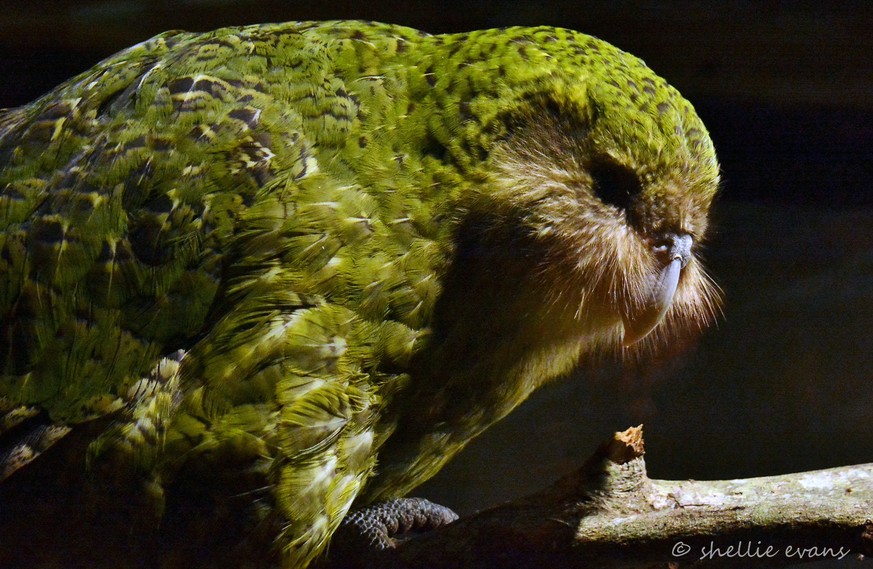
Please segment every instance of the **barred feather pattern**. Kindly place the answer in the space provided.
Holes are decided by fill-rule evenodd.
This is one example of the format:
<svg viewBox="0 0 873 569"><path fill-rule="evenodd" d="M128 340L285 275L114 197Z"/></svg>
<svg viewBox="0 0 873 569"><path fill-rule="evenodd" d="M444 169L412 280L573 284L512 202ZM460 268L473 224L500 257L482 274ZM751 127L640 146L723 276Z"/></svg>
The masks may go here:
<svg viewBox="0 0 873 569"><path fill-rule="evenodd" d="M4 476L27 476L27 464L68 433L99 417L110 421L88 446L88 465L98 473L130 472L160 518L167 489L191 479L228 494L231 479L251 484L252 509L279 520L272 540L284 567L304 567L320 553L352 506L403 495L428 478L471 440L545 382L567 373L593 352L619 349L624 323L644 310L662 262L655 250L665 234L688 234L697 246L706 238L708 209L719 184L713 145L690 104L639 60L595 38L553 27L517 28L435 36L398 26L358 22L298 22L223 29L203 34L168 32L116 54L25 107L0 111L0 444ZM716 312L718 293L692 254L663 323L635 349L652 351L684 330L703 327Z"/></svg>

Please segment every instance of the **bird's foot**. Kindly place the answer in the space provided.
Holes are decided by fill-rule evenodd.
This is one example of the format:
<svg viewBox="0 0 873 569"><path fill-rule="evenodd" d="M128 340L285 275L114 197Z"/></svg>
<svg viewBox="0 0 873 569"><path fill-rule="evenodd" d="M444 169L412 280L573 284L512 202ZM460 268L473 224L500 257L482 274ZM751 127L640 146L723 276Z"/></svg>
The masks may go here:
<svg viewBox="0 0 873 569"><path fill-rule="evenodd" d="M356 534L361 539L365 541L369 549L385 549L394 548L399 543L417 533L426 532L455 521L458 517L451 509L421 498L397 498L350 511L343 520L337 532Z"/></svg>
<svg viewBox="0 0 873 569"><path fill-rule="evenodd" d="M330 551L328 555L328 567L383 567L390 566L390 560L385 557L388 551L417 534L427 532L448 524L459 518L451 509L421 498L396 498L350 511L343 520L331 540Z"/></svg>

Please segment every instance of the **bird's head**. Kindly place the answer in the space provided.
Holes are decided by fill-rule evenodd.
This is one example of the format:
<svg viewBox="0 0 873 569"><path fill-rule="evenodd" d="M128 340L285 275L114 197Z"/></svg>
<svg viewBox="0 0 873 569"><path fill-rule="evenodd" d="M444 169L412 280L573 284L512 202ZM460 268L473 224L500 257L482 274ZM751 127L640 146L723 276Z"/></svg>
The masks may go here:
<svg viewBox="0 0 873 569"><path fill-rule="evenodd" d="M485 157L477 174L483 178L483 207L500 210L526 229L542 255L530 269L540 275L547 303L572 316L587 334L624 346L654 344L675 332L711 322L718 305L717 288L703 271L698 254L707 231L708 212L719 185L719 168L709 135L689 102L636 58L594 38L568 31L545 28L538 31L519 31L520 37L502 44L499 66L530 64L513 79L507 79L491 92L469 94L466 109L470 117L456 136L467 155L481 142Z"/></svg>

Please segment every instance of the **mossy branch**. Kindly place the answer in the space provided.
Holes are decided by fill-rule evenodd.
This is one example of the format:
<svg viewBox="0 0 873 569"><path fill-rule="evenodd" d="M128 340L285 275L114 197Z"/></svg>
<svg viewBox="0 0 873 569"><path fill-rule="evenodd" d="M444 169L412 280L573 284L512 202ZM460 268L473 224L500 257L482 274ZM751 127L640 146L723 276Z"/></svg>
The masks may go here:
<svg viewBox="0 0 873 569"><path fill-rule="evenodd" d="M533 495L466 517L454 523L399 543L378 565L422 569L453 569L493 567L530 568L589 568L772 567L825 559L873 555L873 464L759 478L718 481L670 481L649 479L646 473L641 426L614 435L595 452L580 469Z"/></svg>

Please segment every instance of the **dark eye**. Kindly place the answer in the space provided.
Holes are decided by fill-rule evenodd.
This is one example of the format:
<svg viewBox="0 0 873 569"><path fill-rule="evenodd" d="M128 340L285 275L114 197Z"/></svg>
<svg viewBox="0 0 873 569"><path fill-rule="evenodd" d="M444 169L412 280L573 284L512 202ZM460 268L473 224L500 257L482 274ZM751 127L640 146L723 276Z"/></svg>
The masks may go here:
<svg viewBox="0 0 873 569"><path fill-rule="evenodd" d="M590 166L590 172L593 182L593 190L595 194L602 202L627 211L631 203L633 197L641 192L641 185L635 173L630 169L609 160L594 160Z"/></svg>

